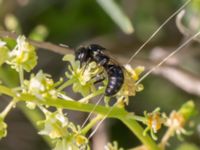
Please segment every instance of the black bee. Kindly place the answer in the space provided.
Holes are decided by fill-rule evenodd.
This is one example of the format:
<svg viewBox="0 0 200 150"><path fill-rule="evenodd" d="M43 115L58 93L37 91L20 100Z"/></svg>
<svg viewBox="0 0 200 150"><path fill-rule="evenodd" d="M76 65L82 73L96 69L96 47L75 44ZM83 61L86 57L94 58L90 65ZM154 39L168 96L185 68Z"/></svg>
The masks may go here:
<svg viewBox="0 0 200 150"><path fill-rule="evenodd" d="M87 47L82 47L76 50L75 53L75 59L80 61L80 63L81 67L83 63L88 63L93 61L97 63L98 65L102 66L107 74L108 79L108 83L105 91L105 95L108 96L114 96L121 88L124 82L124 73L122 67L123 66L121 66L115 62L108 56L103 52L106 49L96 44L92 44Z"/></svg>

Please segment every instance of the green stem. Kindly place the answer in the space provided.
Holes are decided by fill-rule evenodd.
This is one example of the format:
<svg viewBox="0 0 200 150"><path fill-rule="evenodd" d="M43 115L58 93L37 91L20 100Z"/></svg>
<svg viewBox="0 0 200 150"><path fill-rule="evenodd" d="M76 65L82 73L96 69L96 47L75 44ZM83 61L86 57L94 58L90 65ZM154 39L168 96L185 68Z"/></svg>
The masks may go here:
<svg viewBox="0 0 200 150"><path fill-rule="evenodd" d="M174 134L175 130L173 127L169 127L168 129L162 138L160 143L160 147L164 150L168 142L168 141L173 134Z"/></svg>
<svg viewBox="0 0 200 150"><path fill-rule="evenodd" d="M15 97L16 96L14 92L13 93L12 89L8 88L5 86L0 85L0 93L7 95L11 97Z"/></svg>
<svg viewBox="0 0 200 150"><path fill-rule="evenodd" d="M5 109L1 112L0 116L3 118L5 118L10 111L16 104L17 101L14 99L11 101L10 102Z"/></svg>
<svg viewBox="0 0 200 150"><path fill-rule="evenodd" d="M106 88L102 88L89 95L79 100L80 103L87 103L89 99L90 100L92 98L104 93L105 89Z"/></svg>
<svg viewBox="0 0 200 150"><path fill-rule="evenodd" d="M21 88L23 86L24 76L24 72L22 66L20 66L19 69L19 74L20 82Z"/></svg>
<svg viewBox="0 0 200 150"><path fill-rule="evenodd" d="M142 116L133 115L132 119L133 118L134 120L144 123L148 120L144 117Z"/></svg>
<svg viewBox="0 0 200 150"><path fill-rule="evenodd" d="M94 113L100 114L104 116L104 115L108 115L108 117L114 118L118 118L120 120L129 127L130 130L139 138L141 142L151 150L159 150L159 148L156 144L148 135L144 136L143 133L143 129L134 119L134 115L130 114L123 109L117 108L116 107L111 111L109 115L106 113L111 109L103 106L96 106L96 108L94 111ZM74 101L64 101L60 99L54 100L49 99L41 103L59 108L63 108L67 109L80 111L89 112L93 110L94 105L90 104L85 104ZM23 100L27 100L28 96L27 98L24 94L21 98ZM29 101L30 100L33 98L29 97Z"/></svg>
<svg viewBox="0 0 200 150"><path fill-rule="evenodd" d="M75 79L73 78L68 80L57 89L59 91L61 91L65 88L69 86L73 83L74 83Z"/></svg>
<svg viewBox="0 0 200 150"><path fill-rule="evenodd" d="M92 128L95 124L103 118L103 116L99 115L98 115L93 119L82 129L81 133L84 135Z"/></svg>
<svg viewBox="0 0 200 150"><path fill-rule="evenodd" d="M107 115L111 118L116 118L120 120L137 136L143 144L151 150L159 150L159 148L156 144L148 135L144 136L143 133L143 129L135 120L134 115L129 113L123 109L122 109L115 107L113 109L109 114L106 112L109 112L110 108L102 106L96 106L96 108L94 111L94 113L100 114L104 116ZM51 99L49 98L42 101L36 98L36 97L29 94L22 94L22 95L18 97L14 95L12 91L5 87L0 85L0 92L16 98L19 100L26 101L30 101L50 106L53 106L57 108L60 108L72 110L87 112L91 112L93 110L94 106L95 105L89 104L85 104L75 101L70 101L59 99Z"/></svg>
<svg viewBox="0 0 200 150"><path fill-rule="evenodd" d="M160 150L160 149L154 141L147 135L144 136L143 133L144 129L135 121L133 116L132 115L128 115L125 117L119 118L131 131L135 134L146 147L150 150Z"/></svg>

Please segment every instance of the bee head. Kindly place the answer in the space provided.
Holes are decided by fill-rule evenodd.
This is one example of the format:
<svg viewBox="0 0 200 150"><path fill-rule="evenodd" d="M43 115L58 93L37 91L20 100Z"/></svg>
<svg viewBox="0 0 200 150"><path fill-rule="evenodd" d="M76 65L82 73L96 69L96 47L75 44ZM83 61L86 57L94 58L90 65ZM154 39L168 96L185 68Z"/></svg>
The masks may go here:
<svg viewBox="0 0 200 150"><path fill-rule="evenodd" d="M105 50L105 48L97 44L90 44L88 47L89 50L94 51L98 51L99 52Z"/></svg>
<svg viewBox="0 0 200 150"><path fill-rule="evenodd" d="M88 58L89 60L90 54L90 53L88 49L84 47L81 47L76 50L75 51L75 60L79 60L80 62L80 64L87 62Z"/></svg>

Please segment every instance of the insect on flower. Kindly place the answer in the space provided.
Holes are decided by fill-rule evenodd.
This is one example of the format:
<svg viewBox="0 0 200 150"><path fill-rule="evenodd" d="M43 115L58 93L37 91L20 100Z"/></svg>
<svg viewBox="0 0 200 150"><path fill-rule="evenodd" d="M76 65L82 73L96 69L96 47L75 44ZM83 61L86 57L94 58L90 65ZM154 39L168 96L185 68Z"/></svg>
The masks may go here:
<svg viewBox="0 0 200 150"><path fill-rule="evenodd" d="M189 0L184 4L165 21L150 37L131 57L127 62L127 65L122 66L117 62L109 56L105 54L105 48L99 45L93 44L90 45L85 47L81 47L75 51L75 59L80 61L80 67L87 67L87 64L91 62L96 62L97 66L102 67L106 74L106 76L108 80L108 82L106 86L105 93L104 95L110 97L116 97L119 99L121 99L117 96L122 96L126 98L129 96L134 96L136 91L138 91L138 85L139 87L141 81L145 78L169 59L171 57L178 52L185 46L194 39L198 36L200 35L200 32L198 32L190 37L190 38L181 45L171 53L168 56L147 72L140 78L138 80L138 75L144 70L136 68L134 71L130 66L130 63L133 59L143 48L160 30L160 29L182 10L188 3L189 5L190 0ZM95 133L100 125L103 121L107 117L114 107L114 105L113 105L110 110L98 124L91 134L90 133L89 138L91 138ZM85 123L89 118L92 112L91 111L88 117L83 124L84 125ZM99 82L103 81L105 77L104 78L96 82ZM95 108L97 104L93 107Z"/></svg>
<svg viewBox="0 0 200 150"><path fill-rule="evenodd" d="M136 89L135 83L135 79L137 79L138 73L139 75L141 71L137 73L128 66L125 67L121 65L116 61L112 58L104 53L105 48L99 45L95 44L92 44L86 47L81 47L75 51L75 59L80 61L80 66L87 67L87 64L93 61L97 63L97 65L103 68L107 75L108 81L105 91L105 96L109 96L111 97L116 95L121 89L125 92L121 92L121 95L131 96L135 95L135 90L133 89ZM106 78L104 77L101 79L96 81L95 83L97 83L102 81ZM125 86L128 86L125 91ZM142 67L141 70L145 70ZM82 65L85 64L85 66Z"/></svg>

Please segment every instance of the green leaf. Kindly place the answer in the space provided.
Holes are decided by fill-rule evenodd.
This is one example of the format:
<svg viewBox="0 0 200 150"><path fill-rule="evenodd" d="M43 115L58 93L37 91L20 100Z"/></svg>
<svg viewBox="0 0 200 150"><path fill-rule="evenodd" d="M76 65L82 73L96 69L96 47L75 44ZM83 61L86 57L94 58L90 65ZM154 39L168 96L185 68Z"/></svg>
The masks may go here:
<svg viewBox="0 0 200 150"><path fill-rule="evenodd" d="M180 112L183 116L185 120L189 120L188 119L196 114L197 114L197 110L195 109L195 105L193 101L191 100L189 101L188 101L182 105L179 111L179 114Z"/></svg>
<svg viewBox="0 0 200 150"><path fill-rule="evenodd" d="M5 65L1 67L0 68L0 78L2 81L4 83L10 87L17 87L15 86L19 84L18 73L14 70L9 67L11 66Z"/></svg>
<svg viewBox="0 0 200 150"><path fill-rule="evenodd" d="M3 38L3 42L4 40L6 42L6 46L10 49L14 49L14 48L16 45L17 44L15 39L9 38Z"/></svg>
<svg viewBox="0 0 200 150"><path fill-rule="evenodd" d="M0 66L7 60L8 56L9 49L5 46L1 47L0 45ZM0 42L1 42L1 41L0 40Z"/></svg>
<svg viewBox="0 0 200 150"><path fill-rule="evenodd" d="M43 25L39 25L35 27L32 31L29 36L30 39L38 41L44 41L48 35L48 31L46 27L46 26Z"/></svg>
<svg viewBox="0 0 200 150"><path fill-rule="evenodd" d="M97 1L99 4L112 19L121 29L124 33L129 34L133 33L134 31L134 29L130 20L127 15L124 14L124 13L118 5L112 0L97 0Z"/></svg>

